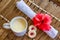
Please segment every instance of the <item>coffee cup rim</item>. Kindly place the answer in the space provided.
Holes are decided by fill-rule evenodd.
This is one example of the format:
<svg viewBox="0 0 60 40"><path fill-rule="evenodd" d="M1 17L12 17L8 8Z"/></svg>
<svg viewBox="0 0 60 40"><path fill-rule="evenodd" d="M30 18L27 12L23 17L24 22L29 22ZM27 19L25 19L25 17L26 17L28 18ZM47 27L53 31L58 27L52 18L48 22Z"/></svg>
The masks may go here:
<svg viewBox="0 0 60 40"><path fill-rule="evenodd" d="M27 30L28 25L27 21L24 17L18 16L14 17L10 22L10 27L12 31L16 33L21 33L16 31L14 29L13 31L12 25L14 21L15 20L19 18L23 19L26 23L26 28L25 29L20 32L22 32L26 30Z"/></svg>

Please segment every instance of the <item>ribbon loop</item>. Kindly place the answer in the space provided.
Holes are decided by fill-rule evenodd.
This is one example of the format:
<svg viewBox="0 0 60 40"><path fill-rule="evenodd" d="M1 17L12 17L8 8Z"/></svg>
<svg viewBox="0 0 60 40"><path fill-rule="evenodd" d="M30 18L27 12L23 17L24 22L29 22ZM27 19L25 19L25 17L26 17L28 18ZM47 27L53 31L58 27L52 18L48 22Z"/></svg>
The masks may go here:
<svg viewBox="0 0 60 40"><path fill-rule="evenodd" d="M46 30L50 30L51 26L50 28L51 24L50 26L51 21L51 17L47 14L44 14L40 13L42 14L39 13L32 19L35 26L40 29L44 31Z"/></svg>

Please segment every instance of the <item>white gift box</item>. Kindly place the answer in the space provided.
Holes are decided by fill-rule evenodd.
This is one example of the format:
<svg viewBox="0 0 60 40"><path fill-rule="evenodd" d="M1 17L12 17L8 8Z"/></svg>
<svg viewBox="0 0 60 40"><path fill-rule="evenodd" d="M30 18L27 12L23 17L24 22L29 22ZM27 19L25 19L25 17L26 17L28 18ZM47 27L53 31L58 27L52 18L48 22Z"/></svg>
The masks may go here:
<svg viewBox="0 0 60 40"><path fill-rule="evenodd" d="M55 38L57 36L58 32L58 31L51 26L51 29L48 31L43 31L52 38Z"/></svg>
<svg viewBox="0 0 60 40"><path fill-rule="evenodd" d="M36 14L36 13L32 11L30 7L28 7L26 3L22 0L23 1L20 1L16 3L18 5L16 5L18 9L25 13L28 17L30 17L31 20Z"/></svg>
<svg viewBox="0 0 60 40"><path fill-rule="evenodd" d="M23 12L25 13L23 14L25 14L31 19L37 14L26 4L23 0L16 3L17 8ZM55 38L57 36L58 32L58 31L51 26L51 29L48 31L43 31L52 38Z"/></svg>

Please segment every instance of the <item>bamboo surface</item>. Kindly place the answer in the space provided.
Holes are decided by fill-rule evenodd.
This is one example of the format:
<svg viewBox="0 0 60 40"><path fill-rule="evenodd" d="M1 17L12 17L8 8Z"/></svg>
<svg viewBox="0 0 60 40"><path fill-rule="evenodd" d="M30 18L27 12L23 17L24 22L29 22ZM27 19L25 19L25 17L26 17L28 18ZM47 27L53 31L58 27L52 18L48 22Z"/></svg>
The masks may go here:
<svg viewBox="0 0 60 40"><path fill-rule="evenodd" d="M57 19L54 18L54 17L52 17L52 22L51 24L53 27L59 31L59 33L58 33L58 37L56 37L55 39L50 38L47 34L38 29L37 31L37 36L34 39L32 39L28 37L27 32L26 35L23 36L23 37L18 37L14 35L14 33L11 30L8 30L3 28L3 24L6 23L7 21L6 21L4 19L0 17L0 40L60 40L60 21L58 21ZM17 7L16 7L16 0L0 0L0 15L2 15L10 21L12 18L14 18L15 16L21 16L24 17L27 21L28 22L28 27L29 25L32 25L32 22L29 17L29 18L24 13L17 9ZM40 2L40 4L38 3L39 2L39 0L36 1L37 5L39 4L39 6L41 6L44 9L51 13L57 17L58 16L58 18L60 19L59 17L60 17L60 14L55 14L60 12L60 7L58 7L59 10L57 10L57 9L55 10L55 8L54 9L50 7L51 4L50 5L48 5L49 3L51 3L51 2L48 2L48 4L47 5L44 5L44 6L42 5L44 3ZM28 0L24 0L28 6L30 7L31 9L37 13L37 12L43 12L43 13L47 13L42 10L38 8L30 2ZM58 11L56 13L53 13L53 12ZM51 9L56 11L51 11ZM49 7L50 7L50 10ZM44 7L44 6L46 6ZM48 1L48 0L47 0ZM44 2L45 3L45 2Z"/></svg>

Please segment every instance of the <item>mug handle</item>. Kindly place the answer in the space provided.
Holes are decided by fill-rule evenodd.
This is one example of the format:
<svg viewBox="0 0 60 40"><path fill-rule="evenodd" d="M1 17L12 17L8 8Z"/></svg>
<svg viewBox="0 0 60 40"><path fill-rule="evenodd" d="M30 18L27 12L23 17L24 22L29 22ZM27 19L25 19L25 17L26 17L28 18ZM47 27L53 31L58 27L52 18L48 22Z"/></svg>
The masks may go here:
<svg viewBox="0 0 60 40"><path fill-rule="evenodd" d="M3 28L8 29L10 29L10 23L4 23L3 26Z"/></svg>

